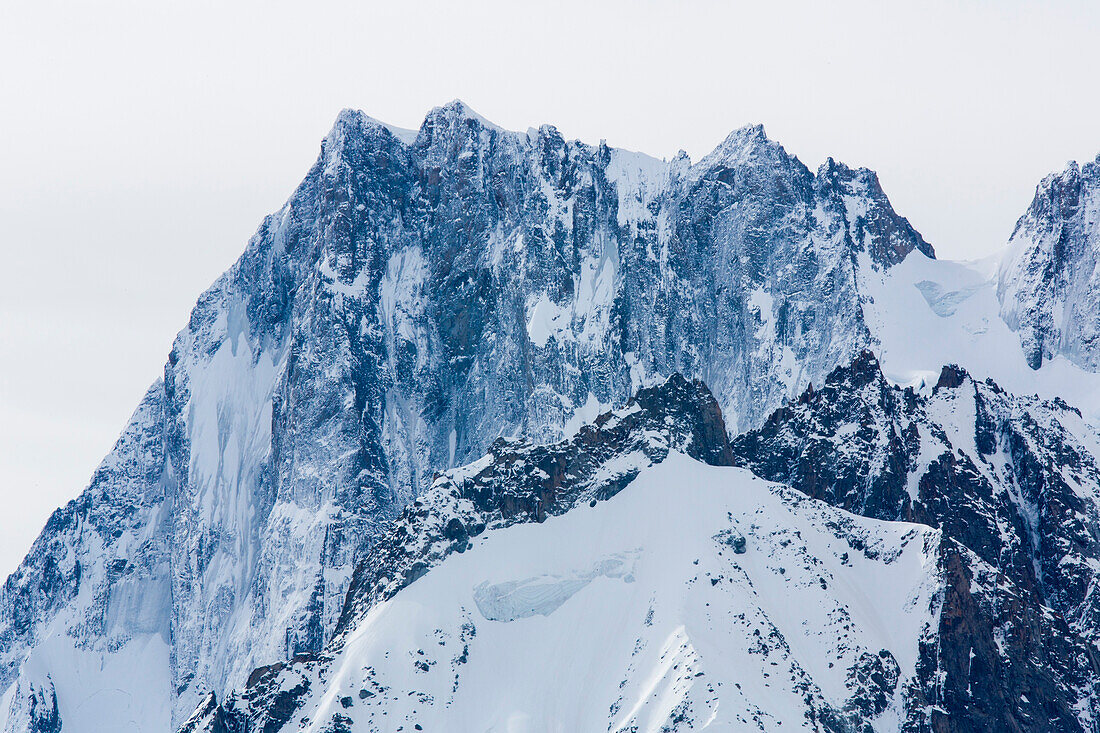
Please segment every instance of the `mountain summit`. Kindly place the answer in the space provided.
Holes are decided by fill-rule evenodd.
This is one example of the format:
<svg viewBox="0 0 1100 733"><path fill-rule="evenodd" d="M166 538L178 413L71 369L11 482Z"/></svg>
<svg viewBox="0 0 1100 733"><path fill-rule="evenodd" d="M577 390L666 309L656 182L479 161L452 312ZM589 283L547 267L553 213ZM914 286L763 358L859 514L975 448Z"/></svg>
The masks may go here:
<svg viewBox="0 0 1100 733"><path fill-rule="evenodd" d="M1030 366L1037 368L1045 361L1061 356L1092 371L1100 369L1100 265L1100 159L1080 165L1072 161L1061 173L1048 176L1038 185L1032 204L1016 224L998 279L998 291L1002 304L1001 313L1006 322L1018 332Z"/></svg>
<svg viewBox="0 0 1100 733"><path fill-rule="evenodd" d="M561 465L595 468L566 458L566 447L593 435L590 421L633 398L640 410L649 388L708 391L652 423L607 475L584 475L610 493L619 469L655 459L654 441L705 402L708 428L666 449L707 462L729 449L723 436L762 428L771 415L870 349L880 352L885 372L927 391L944 361L1012 361L980 339L1001 338L989 282L974 284L951 268L891 205L873 172L828 161L814 173L756 126L739 129L697 164L682 155L669 162L605 146L565 140L552 125L521 133L501 129L457 101L430 111L418 131L401 130L349 109L341 112L311 169L283 207L263 221L238 261L200 296L164 367L83 494L55 513L0 596L0 718L6 730L170 730L271 678L291 660L321 660L385 583L370 560L395 547L392 535L438 475L489 457L515 457L485 490L539 516L554 515ZM1037 384L1052 398L1093 384L1081 358L1072 371L1013 372L1012 388ZM870 678L899 679L870 631L853 673L883 711ZM892 530L869 529L886 546L933 563L931 534L918 528L920 550ZM780 490L744 483L768 506L793 506ZM810 693L809 710L850 714L846 701L823 702ZM1058 290L1065 303L1086 303L1087 282ZM934 365L912 364L960 345L970 350ZM518 455L565 461L535 472ZM751 511L708 495L706 507ZM709 693L696 691L692 710L705 710ZM914 655L890 654L904 673ZM790 510L807 521L817 510Z"/></svg>

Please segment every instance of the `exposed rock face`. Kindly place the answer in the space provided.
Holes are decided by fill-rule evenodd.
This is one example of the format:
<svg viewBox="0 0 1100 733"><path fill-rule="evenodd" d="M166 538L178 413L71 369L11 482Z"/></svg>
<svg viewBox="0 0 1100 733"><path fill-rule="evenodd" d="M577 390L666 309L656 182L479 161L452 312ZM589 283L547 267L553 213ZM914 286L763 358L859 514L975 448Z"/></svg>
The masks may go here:
<svg viewBox="0 0 1100 733"><path fill-rule="evenodd" d="M254 667L321 650L335 628L353 571L388 522L429 483L434 472L477 458L498 436L524 436L537 443L556 441L604 406L622 403L637 389L675 371L706 380L734 428L756 424L785 398L867 345L855 269L889 267L914 249L933 251L890 206L873 173L829 162L815 175L756 127L741 129L695 166L684 155L669 163L615 149L565 141L552 126L525 134L501 131L457 102L432 111L416 134L395 130L356 112L342 112L311 171L281 211L265 220L238 262L200 298L169 356L163 381L154 385L85 493L54 516L24 562L0 590L0 690L17 685L10 729L26 719L32 689L43 689L54 658L81 658L77 673L53 680L61 712L107 687L130 693L103 713L153 729L182 721L207 694L239 687Z"/></svg>
<svg viewBox="0 0 1100 733"><path fill-rule="evenodd" d="M1100 664L1095 645L1073 630L1033 592L1016 585L1008 576L951 540L944 539L939 565L944 595L935 639L922 642L918 677L921 684L913 686L909 714L901 730L969 733L973 731L1094 731L1099 707L1094 690L1100 675Z"/></svg>
<svg viewBox="0 0 1100 733"><path fill-rule="evenodd" d="M64 683L91 669L108 675L116 689L132 686L136 695L148 695L153 707L145 708L140 701L130 710L121 695L101 694L101 707L120 706L123 713L154 729L170 726L168 663L172 619L171 528L164 519L168 488L165 480L164 397L160 382L150 389L111 453L96 471L88 489L77 499L55 511L19 569L8 578L0 592L0 676L12 696L10 708L0 712L8 730L61 730L66 700ZM102 660L106 652L123 661L120 666Z"/></svg>
<svg viewBox="0 0 1100 733"><path fill-rule="evenodd" d="M836 369L818 390L808 390L797 403L777 410L761 428L733 439L737 462L772 480L782 481L810 495L867 516L918 522L940 528L949 540L941 561L946 591L938 638L923 650L930 718L911 721L917 730L930 724L932 730L1091 730L1097 719L1097 703L1091 690L1097 679L1097 587L1100 547L1096 529L1100 524L1100 470L1096 458L1097 434L1070 405L1007 394L990 381L976 382L959 367L945 367L931 396L889 385L872 354L866 352L850 366Z"/></svg>
<svg viewBox="0 0 1100 733"><path fill-rule="evenodd" d="M28 733L59 733L61 729L61 723L58 711L56 695L52 684L42 688L32 689L30 697L28 728Z"/></svg>
<svg viewBox="0 0 1100 733"><path fill-rule="evenodd" d="M1091 371L1100 370L1100 163L1100 158L1082 165L1071 163L1060 173L1048 176L1039 184L1030 207L1017 223L999 274L998 287L1002 316L1009 326L1020 333L1021 343L1030 366L1036 369L1045 361L1060 355Z"/></svg>

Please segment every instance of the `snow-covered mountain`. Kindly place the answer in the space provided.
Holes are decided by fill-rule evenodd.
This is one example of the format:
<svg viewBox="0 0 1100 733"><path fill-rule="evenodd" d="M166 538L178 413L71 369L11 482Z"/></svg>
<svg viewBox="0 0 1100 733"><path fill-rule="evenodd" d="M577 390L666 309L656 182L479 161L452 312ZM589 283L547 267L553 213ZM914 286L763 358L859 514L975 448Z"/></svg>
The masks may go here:
<svg viewBox="0 0 1100 733"><path fill-rule="evenodd" d="M929 396L889 385L872 354L867 353L730 445L706 387L674 378L554 446L501 441L481 461L445 473L414 503L358 569L337 636L325 652L257 670L243 690L221 702L212 694L181 730L359 731L392 730L777 730L781 726L826 731L1093 730L1100 710L1092 597L1097 543L1085 530L1100 510L1100 469L1092 455L1097 437L1067 405L1011 396L950 366ZM770 475L797 490L758 479Z"/></svg>
<svg viewBox="0 0 1100 733"><path fill-rule="evenodd" d="M958 366L946 366L932 389L921 393L889 383L873 354L865 353L849 366L836 369L822 385L772 414L762 427L733 438L736 463L833 505L868 517L915 522L937 529L996 571L988 578L974 572L967 598L958 598L958 615L940 619L938 648L929 652L938 673L936 703L954 717L949 730L1095 730L1100 721L1098 641L1100 630L1096 591L1100 584L1100 433L1066 402L1010 395L991 380L978 381Z"/></svg>
<svg viewBox="0 0 1100 733"><path fill-rule="evenodd" d="M1072 161L1061 173L1048 176L1039 184L1030 207L1017 223L998 277L998 290L1003 318L1019 335L1030 366L1037 368L1048 360L1060 355L1093 372L1100 369L1100 235L1100 162L1099 158L1080 166Z"/></svg>
<svg viewBox="0 0 1100 733"><path fill-rule="evenodd" d="M873 349L881 361L882 370L893 383L920 389L934 386L944 365L956 363L981 380L992 378L1001 387L1016 394L1037 394L1047 399L1061 398L1078 408L1092 423L1100 423L1100 372L1090 370L1059 354L1034 369L1029 365L1018 335L1001 318L997 288L1000 257L974 262L934 261L916 253L878 277L866 277L862 282L864 319L873 335Z"/></svg>
<svg viewBox="0 0 1100 733"><path fill-rule="evenodd" d="M54 657L87 656L90 668L140 663L159 670L155 687L139 697L174 700L173 720L189 712L202 694L237 686L260 665L322 648L335 625L355 562L369 549L381 526L428 483L433 471L474 460L500 435L525 435L539 442L558 438L605 405L620 404L653 377L677 371L706 379L734 424L752 424L797 389L867 344L856 285L856 252L881 269L928 245L891 209L872 173L829 163L815 175L756 127L739 130L697 165L682 156L669 163L606 147L567 142L550 126L526 134L500 130L457 102L432 111L415 135L388 127L357 112L342 112L306 179L281 211L265 220L240 260L202 296L170 353L163 382L155 385L83 497L60 511L2 592L0 685L57 690L62 716L78 714L66 702L100 694L100 674L75 674L63 681L51 670ZM36 666L46 638L63 647Z"/></svg>
<svg viewBox="0 0 1100 733"><path fill-rule="evenodd" d="M930 528L859 520L727 466L734 460L716 403L703 385L677 378L641 393L623 409L605 414L568 441L545 447L502 441L481 461L446 473L415 503L362 567L331 653L265 669L238 695L221 704L211 697L182 730L380 730L413 729L653 730L708 725L763 728L817 719L835 731L875 714L903 719L915 679L920 641L934 630L940 534Z"/></svg>
<svg viewBox="0 0 1100 733"><path fill-rule="evenodd" d="M199 708L195 724L233 718L222 700L266 714L251 691L286 679L283 664L318 665L347 643L375 609L439 581L451 546L473 545L461 559L486 556L470 527L521 517L575 523L573 503L607 498L632 481L646 497L667 490L664 462L699 478L698 511L717 506L705 485L737 484L779 512L766 525L833 512L729 469L715 473L690 462L724 463L725 435L767 429L789 402L871 348L884 381L911 386L922 411L943 365L952 362L1017 394L1039 393L1033 404L1005 397L1024 414L1065 400L1082 410L1073 445L1082 465L1095 465L1090 422L1100 416L1100 376L1077 326L1037 363L1010 312L1031 312L1052 302L1040 277L1014 278L1005 265L945 263L887 200L873 172L828 161L813 173L755 126L737 130L697 164L682 154L670 161L564 139L552 126L521 133L502 130L456 101L429 113L418 132L395 129L352 110L341 113L314 166L283 208L265 220L236 264L200 297L164 368L82 496L55 512L23 563L0 590L0 719L3 730L173 730ZM1075 233L1072 258L1038 234L1056 225L1029 210L1014 236L1012 257L1029 256L1028 272L1075 273L1098 252L1091 209L1083 204L1059 218L1058 230ZM998 559L942 528L951 545L922 542L923 571L899 582L946 589L945 562L979 579ZM1047 607L1085 617L1092 607L1079 588L1057 601L1040 566L1031 577L1010 577L995 593L1018 594L1037 619ZM902 716L936 705L927 669L869 629L867 652L891 670L877 644L925 691L882 704ZM439 540L410 545L393 539L418 513L439 510L430 498L466 515ZM805 677L812 715L849 715L835 678L818 670ZM495 478L470 508L447 493L474 465ZM1097 288L1088 278L1056 290L1066 313L1087 314ZM646 424L648 386L683 396L660 409L660 423ZM837 506L878 519L904 518L941 526L934 513L911 517L837 501ZM887 544L899 542L890 526L836 514ZM685 578L679 569L646 577L651 591L663 593ZM1092 643L1095 637L1074 616L1065 644ZM704 432L682 432L705 403L715 405ZM633 397L635 412L614 414L595 427L580 426ZM708 397L687 398L690 383L675 374L706 383ZM913 642L936 617L930 610L905 638ZM484 537L529 535L505 522ZM1083 697L1057 691L1052 698L1090 710ZM605 514L633 501L625 496L592 509ZM905 418L949 430L937 416ZM817 553L838 541L826 526ZM578 545L576 562L603 561ZM851 596L830 592L831 602L850 605ZM1061 461L1067 454L1048 450L1040 460Z"/></svg>

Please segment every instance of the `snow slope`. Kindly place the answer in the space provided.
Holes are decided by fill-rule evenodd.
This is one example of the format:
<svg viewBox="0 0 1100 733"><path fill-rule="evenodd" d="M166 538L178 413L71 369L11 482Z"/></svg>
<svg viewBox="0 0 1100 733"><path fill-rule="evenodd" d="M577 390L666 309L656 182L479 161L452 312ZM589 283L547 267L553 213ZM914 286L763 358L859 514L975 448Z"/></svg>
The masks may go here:
<svg viewBox="0 0 1100 733"><path fill-rule="evenodd" d="M313 690L283 729L312 731L351 730L587 731L742 730L813 729L829 717L873 720L877 730L897 730L907 685L914 675L920 637L932 633L938 623L937 564L940 533L922 526L860 519L738 469L709 466L674 452L662 464L646 469L616 497L537 524L522 524L485 533L465 553L453 555L392 598L374 607L350 634L335 660L302 673ZM883 668L884 689L864 689L853 681L870 668Z"/></svg>
<svg viewBox="0 0 1100 733"><path fill-rule="evenodd" d="M997 292L999 257L970 263L930 259L917 252L886 272L877 272L871 267L861 268L861 288L868 297L862 308L886 376L900 385L930 390L945 364L959 364L979 380L988 377L1010 392L1022 395L1033 394L1046 398L1060 397L1078 408L1095 424L1100 424L1100 372L1087 370L1060 354L1044 360L1037 370L1029 365L1018 335L1002 320Z"/></svg>

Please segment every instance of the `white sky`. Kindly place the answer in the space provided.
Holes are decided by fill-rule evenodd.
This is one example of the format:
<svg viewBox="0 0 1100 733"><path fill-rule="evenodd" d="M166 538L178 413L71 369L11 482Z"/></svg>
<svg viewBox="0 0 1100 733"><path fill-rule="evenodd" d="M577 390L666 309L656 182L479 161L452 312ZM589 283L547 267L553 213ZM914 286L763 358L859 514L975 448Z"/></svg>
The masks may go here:
<svg viewBox="0 0 1100 733"><path fill-rule="evenodd" d="M669 157L683 147L697 160L734 128L756 121L813 169L827 156L876 169L892 202L946 258L967 258L991 253L1003 244L1043 174L1100 152L1100 43L1100 4L1093 2L651 2L328 2L0 2L0 578L14 568L54 507L78 495L162 364L197 295L236 258L263 215L278 208L308 168L340 107L356 107L395 125L417 128L427 109L458 97L501 126L522 130L546 122L575 137Z"/></svg>

